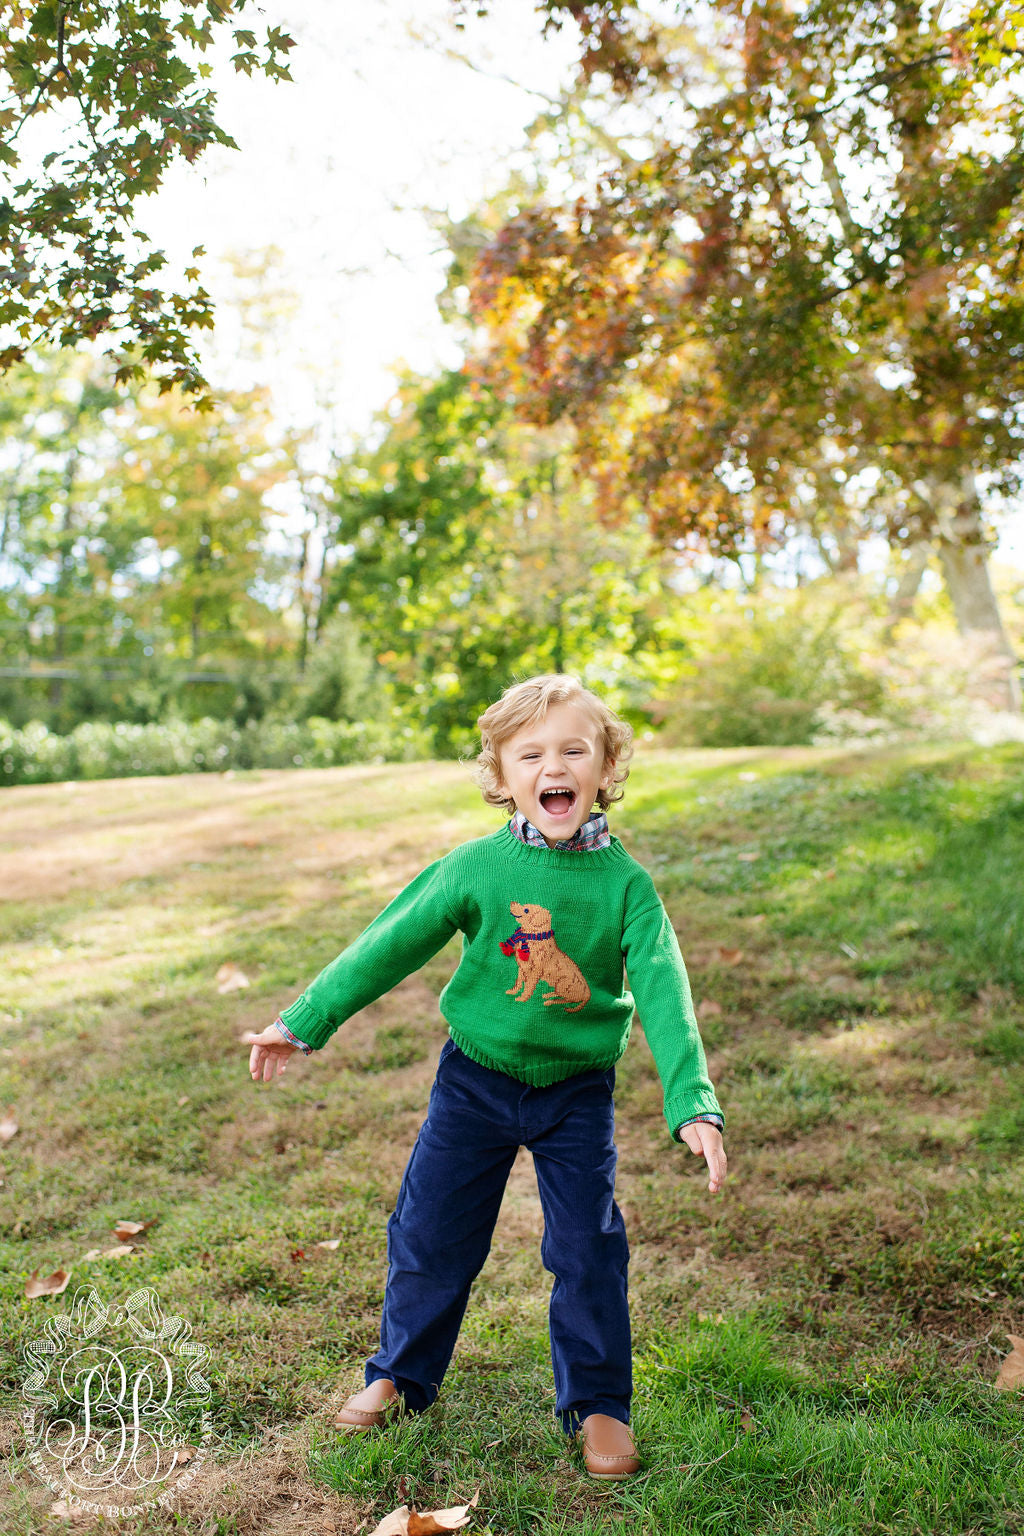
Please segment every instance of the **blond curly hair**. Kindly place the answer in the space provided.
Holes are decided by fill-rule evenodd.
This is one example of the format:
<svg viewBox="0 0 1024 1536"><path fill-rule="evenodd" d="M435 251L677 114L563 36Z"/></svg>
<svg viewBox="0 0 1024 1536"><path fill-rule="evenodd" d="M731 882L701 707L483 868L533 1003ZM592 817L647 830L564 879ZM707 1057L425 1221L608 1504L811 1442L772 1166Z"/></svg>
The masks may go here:
<svg viewBox="0 0 1024 1536"><path fill-rule="evenodd" d="M522 729L544 718L550 705L565 703L577 704L587 711L599 730L599 741L603 742L605 764L614 759L616 769L611 786L598 788L597 801L602 811L622 799L624 791L619 787L628 777L629 769L626 765L633 754L633 729L577 678L568 674L542 674L510 685L496 702L477 718L483 747L476 758L472 776L487 803L505 808L511 815L516 809L514 801L499 790L501 782L500 752L502 745Z"/></svg>

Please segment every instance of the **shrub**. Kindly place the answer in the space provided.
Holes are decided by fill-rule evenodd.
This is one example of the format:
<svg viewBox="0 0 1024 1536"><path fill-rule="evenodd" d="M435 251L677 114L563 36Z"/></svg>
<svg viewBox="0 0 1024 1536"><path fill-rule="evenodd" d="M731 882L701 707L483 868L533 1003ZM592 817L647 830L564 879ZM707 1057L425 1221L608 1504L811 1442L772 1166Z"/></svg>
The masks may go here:
<svg viewBox="0 0 1024 1536"><path fill-rule="evenodd" d="M83 723L67 736L56 735L36 721L18 731L0 719L0 785L29 784L75 779L96 779L257 768L328 767L352 763L420 760L430 755L428 738L413 727L383 722L347 722L314 717L301 722L247 721L243 726L207 718L192 722L178 720L146 725L98 722Z"/></svg>

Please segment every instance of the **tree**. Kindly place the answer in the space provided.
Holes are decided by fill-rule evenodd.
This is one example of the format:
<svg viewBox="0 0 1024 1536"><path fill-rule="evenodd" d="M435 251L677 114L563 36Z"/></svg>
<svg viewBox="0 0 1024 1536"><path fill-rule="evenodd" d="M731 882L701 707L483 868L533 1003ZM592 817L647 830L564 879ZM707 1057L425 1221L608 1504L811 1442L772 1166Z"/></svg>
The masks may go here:
<svg viewBox="0 0 1024 1536"><path fill-rule="evenodd" d="M40 718L62 732L89 718L148 719L170 707L186 713L205 699L235 710L260 687L264 663L296 646L280 611L288 572L267 493L286 470L283 454L268 441L265 400L259 395L229 395L213 412L197 414L177 392L160 397L154 387L116 389L109 364L86 354L40 353L11 371L0 406L0 661L7 682L0 686L0 711L15 719ZM251 698L251 713L261 714L262 698Z"/></svg>
<svg viewBox="0 0 1024 1536"><path fill-rule="evenodd" d="M994 703L1020 710L1021 690L988 575L984 497L1015 494L1024 479L1024 111L1018 83L1024 19L1019 6L979 0L950 21L924 0L715 0L707 6L680 0L670 24L618 0L539 6L553 26L571 17L581 29L581 77L620 101L628 151L604 136L590 158L589 179L568 202L532 204L508 219L480 257L470 278L472 312L490 336L479 374L529 421L574 423L579 456L608 516L625 507L645 507L657 537L727 555L780 543L811 514L848 546L851 529L883 531L897 545L935 543L961 632L979 643L982 687Z"/></svg>
<svg viewBox="0 0 1024 1536"><path fill-rule="evenodd" d="M335 483L326 610L351 613L393 686L397 704L432 732L439 753L467 748L472 738L465 725L475 709L483 710L511 678L538 671L572 670L601 681L626 705L644 674L658 673L654 639L663 574L660 556L651 556L645 527L636 522L600 539L587 494L566 473L563 430L542 431L517 425L486 391L474 396L464 375L453 371L436 380L405 380L380 445L343 463Z"/></svg>
<svg viewBox="0 0 1024 1536"><path fill-rule="evenodd" d="M212 66L195 58L230 33L236 71L261 71L274 80L291 79L284 58L294 41L278 27L268 27L261 45L255 32L234 24L250 0L0 0L0 135L0 159L10 178L0 189L0 370L5 370L46 341L68 348L85 339L104 338L115 361L118 382L154 372L162 391L176 386L203 410L213 405L197 359L193 328L212 327L212 303L195 265L186 269L184 287L163 289L154 280L167 261L137 222L137 201L155 191L175 159L194 163L210 143L238 147L215 120L216 99L208 81Z"/></svg>

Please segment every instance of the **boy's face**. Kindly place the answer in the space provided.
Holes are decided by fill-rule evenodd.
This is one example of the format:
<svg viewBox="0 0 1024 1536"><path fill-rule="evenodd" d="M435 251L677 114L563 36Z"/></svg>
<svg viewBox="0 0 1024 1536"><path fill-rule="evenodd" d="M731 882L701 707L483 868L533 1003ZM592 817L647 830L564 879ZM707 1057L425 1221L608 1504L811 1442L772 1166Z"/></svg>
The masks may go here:
<svg viewBox="0 0 1024 1536"><path fill-rule="evenodd" d="M590 815L599 787L611 785L615 764L604 759L599 729L589 713L578 704L563 703L550 706L544 718L521 729L516 735L507 739L499 748L501 790L542 834L549 847L574 835Z"/></svg>

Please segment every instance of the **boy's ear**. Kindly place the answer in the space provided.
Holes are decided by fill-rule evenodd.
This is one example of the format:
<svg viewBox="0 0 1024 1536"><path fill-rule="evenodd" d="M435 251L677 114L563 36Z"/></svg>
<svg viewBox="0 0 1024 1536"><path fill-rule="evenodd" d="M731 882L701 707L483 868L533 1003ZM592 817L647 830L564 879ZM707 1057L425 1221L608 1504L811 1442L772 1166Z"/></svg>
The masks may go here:
<svg viewBox="0 0 1024 1536"><path fill-rule="evenodd" d="M615 758L606 758L604 771L600 783L601 787L608 788L613 780L617 761Z"/></svg>

